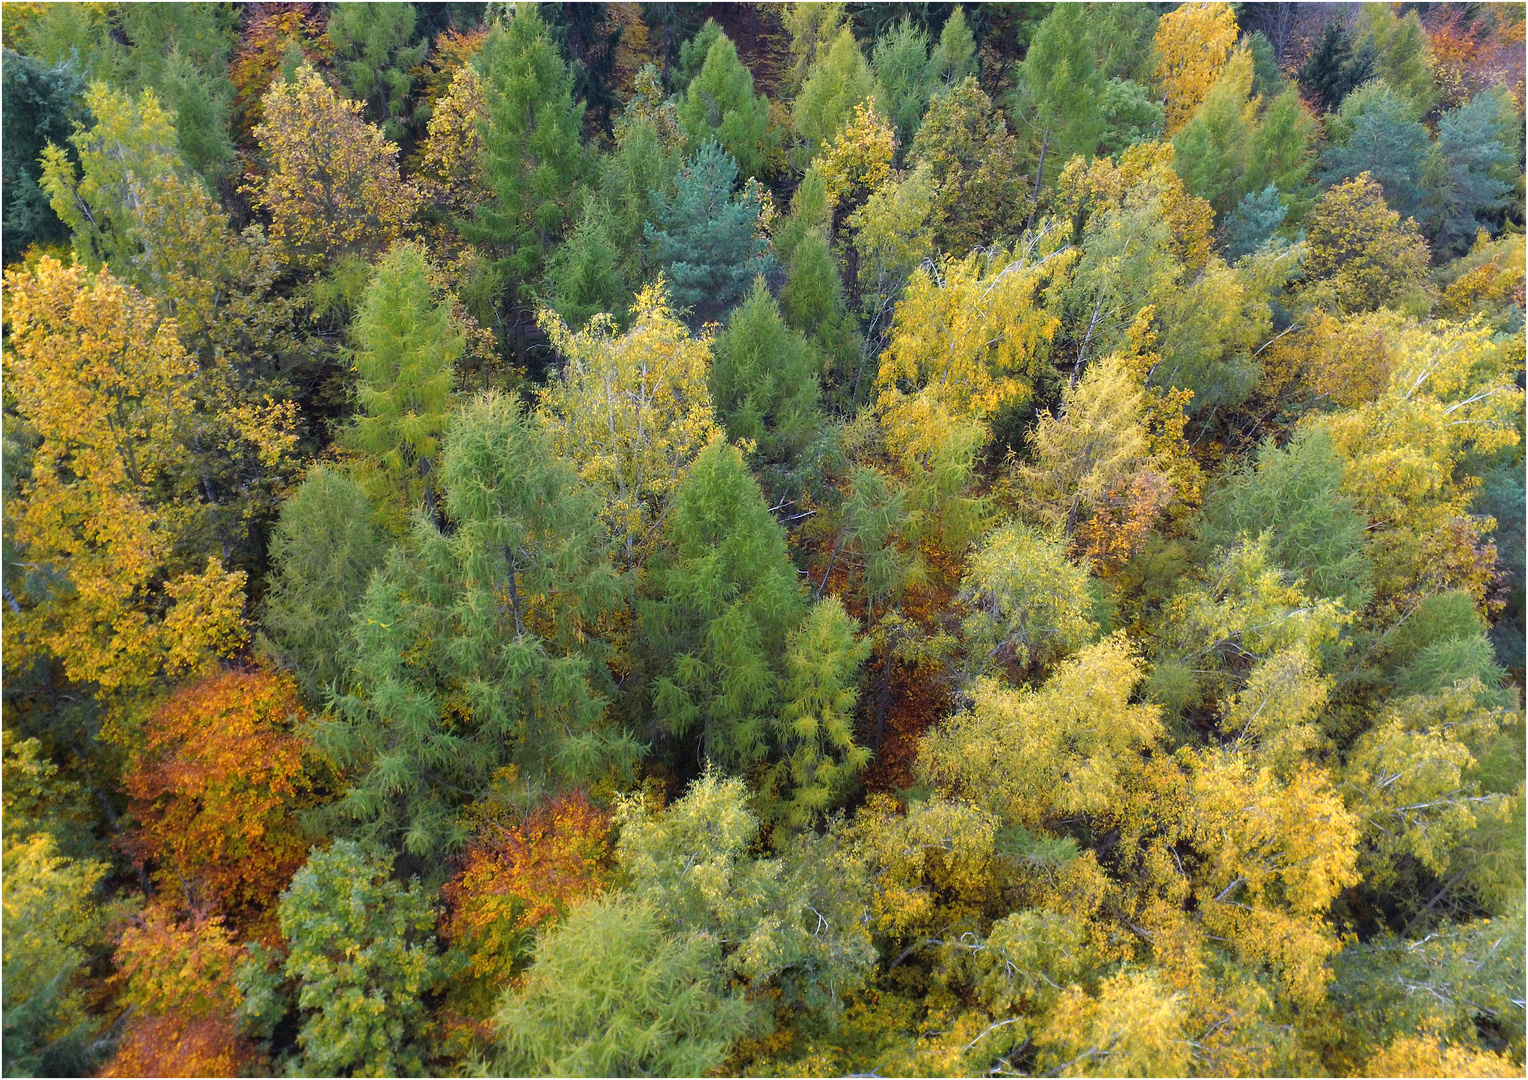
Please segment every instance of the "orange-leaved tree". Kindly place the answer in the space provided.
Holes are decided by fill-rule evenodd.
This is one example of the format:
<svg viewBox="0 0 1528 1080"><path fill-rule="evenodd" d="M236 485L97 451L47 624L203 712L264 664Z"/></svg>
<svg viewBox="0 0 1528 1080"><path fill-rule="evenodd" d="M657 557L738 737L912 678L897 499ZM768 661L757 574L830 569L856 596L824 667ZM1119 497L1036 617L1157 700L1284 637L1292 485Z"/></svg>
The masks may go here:
<svg viewBox="0 0 1528 1080"><path fill-rule="evenodd" d="M177 690L147 722L143 747L132 757L124 782L140 827L130 844L138 858L152 866L156 883L182 907L204 914L214 911L242 920L269 906L307 856L307 845L292 815L314 798L314 785L303 765L304 742L291 728L303 715L291 676L266 672L222 671Z"/></svg>

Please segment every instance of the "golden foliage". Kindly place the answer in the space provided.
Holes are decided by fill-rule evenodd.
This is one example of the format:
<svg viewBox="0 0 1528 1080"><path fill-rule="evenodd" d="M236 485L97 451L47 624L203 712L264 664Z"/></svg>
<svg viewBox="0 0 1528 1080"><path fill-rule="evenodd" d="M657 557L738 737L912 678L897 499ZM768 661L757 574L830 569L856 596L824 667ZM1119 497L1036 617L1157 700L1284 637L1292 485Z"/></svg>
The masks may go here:
<svg viewBox="0 0 1528 1080"><path fill-rule="evenodd" d="M1153 42L1156 59L1154 75L1158 90L1166 98L1166 134L1171 137L1190 120L1208 95L1226 62L1237 39L1238 29L1232 4L1195 1L1185 4L1161 17Z"/></svg>

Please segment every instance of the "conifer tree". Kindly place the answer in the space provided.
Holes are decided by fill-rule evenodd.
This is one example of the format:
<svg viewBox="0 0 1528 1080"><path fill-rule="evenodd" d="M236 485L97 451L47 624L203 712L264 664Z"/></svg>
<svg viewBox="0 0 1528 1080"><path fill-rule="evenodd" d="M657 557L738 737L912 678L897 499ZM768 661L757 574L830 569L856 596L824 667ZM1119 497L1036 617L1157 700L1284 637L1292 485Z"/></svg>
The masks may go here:
<svg viewBox="0 0 1528 1080"><path fill-rule="evenodd" d="M792 124L804 143L795 158L803 167L852 120L856 105L869 101L876 93L875 78L850 29L846 26L839 30L829 46L817 45L817 60L811 66L792 107Z"/></svg>
<svg viewBox="0 0 1528 1080"><path fill-rule="evenodd" d="M763 460L782 460L799 451L821 421L817 408L821 356L800 332L787 327L762 278L757 278L748 299L734 310L714 346L711 379L712 400L732 441L751 440Z"/></svg>
<svg viewBox="0 0 1528 1080"><path fill-rule="evenodd" d="M974 37L962 7L957 4L946 19L930 61L931 74L938 83L947 88L957 86L967 78L976 74L976 49Z"/></svg>
<svg viewBox="0 0 1528 1080"><path fill-rule="evenodd" d="M1105 90L1106 74L1098 64L1089 43L1088 27L1091 16L1088 4L1059 4L1041 25L1023 62L1023 83L1025 94L1035 111L1035 126L1045 134L1046 155L1056 162L1052 175L1059 175L1060 168L1076 155L1092 157L1097 151L1104 132L1104 119L1100 107Z"/></svg>
<svg viewBox="0 0 1528 1080"><path fill-rule="evenodd" d="M403 124L411 110L410 94L414 80L414 71L423 61L427 48L427 42L410 43L415 34L416 12L413 5L360 2L335 7L325 30L334 46L336 65L347 89L366 106L389 140L398 141L406 134Z"/></svg>
<svg viewBox="0 0 1528 1080"><path fill-rule="evenodd" d="M396 548L369 585L353 619L356 652L351 693L339 697L318 738L355 779L335 810L365 836L403 849L434 871L443 855L462 847L467 830L455 813L465 802L485 794L497 771L512 764L529 788L584 782L629 759L631 745L599 728L604 707L589 627L622 601L593 505L575 486L574 471L552 453L550 439L513 399L488 395L472 404L455 420L442 470L444 511L454 527L448 534L417 515L409 545Z"/></svg>
<svg viewBox="0 0 1528 1080"><path fill-rule="evenodd" d="M770 120L767 98L753 93L753 75L739 60L735 46L725 34L718 33L705 54L704 64L686 90L678 113L689 148L696 149L712 138L737 161L742 176L748 178L761 177L769 150Z"/></svg>
<svg viewBox="0 0 1528 1080"><path fill-rule="evenodd" d="M346 437L353 447L370 456L383 477L374 495L378 508L391 507L390 522L398 530L410 511L421 506L434 516L438 487L434 474L439 468L440 444L448 419L455 364L465 347L464 336L445 301L437 298L433 272L420 245L405 243L396 245L380 263L358 312L356 363L359 376L358 401L363 411Z"/></svg>
<svg viewBox="0 0 1528 1080"><path fill-rule="evenodd" d="M936 79L927 34L906 16L877 39L872 55L872 64L879 88L878 103L897 132L899 145L906 146L915 132L926 108Z"/></svg>
<svg viewBox="0 0 1528 1080"><path fill-rule="evenodd" d="M1509 186L1503 176L1521 137L1519 113L1507 93L1485 90L1460 107L1449 111L1439 120L1437 148L1447 166L1448 178L1442 195L1436 241L1447 252L1462 252L1482 228L1489 228L1493 218L1509 201Z"/></svg>
<svg viewBox="0 0 1528 1080"><path fill-rule="evenodd" d="M70 230L50 207L48 196L39 184L40 174L38 160L48 143L66 146L85 86L66 63L50 67L37 59L6 51L0 75L4 103L3 142L0 151L3 172L0 177L0 204L3 208L3 257L6 264L16 261L30 244L66 241Z"/></svg>
<svg viewBox="0 0 1528 1080"><path fill-rule="evenodd" d="M1384 190L1386 202L1403 218L1423 216L1423 173L1431 142L1412 104L1382 83L1373 83L1347 95L1333 124L1333 143L1322 156L1321 182L1327 187L1367 172Z"/></svg>
<svg viewBox="0 0 1528 1080"><path fill-rule="evenodd" d="M639 630L650 658L650 692L655 716L663 731L694 751L694 765L708 760L730 769L761 761L767 755L778 699L780 670L787 636L802 616L803 594L785 550L784 530L771 516L758 485L746 469L739 450L718 440L702 451L679 488L665 528L667 547L649 562L645 600L639 601Z"/></svg>
<svg viewBox="0 0 1528 1080"><path fill-rule="evenodd" d="M611 237L610 216L602 201L590 200L586 205L581 219L566 239L553 252L549 259L542 287L546 304L570 326L581 329L596 313L622 313L629 307L631 295L621 271L620 251Z"/></svg>
<svg viewBox="0 0 1528 1080"><path fill-rule="evenodd" d="M1301 87L1316 98L1324 111L1334 112L1351 91L1367 82L1374 72L1374 55L1372 49L1362 47L1355 53L1352 36L1341 20L1335 18L1328 21L1316 46L1297 75Z"/></svg>
<svg viewBox="0 0 1528 1080"><path fill-rule="evenodd" d="M672 196L654 192L654 218L644 227L653 263L663 270L676 305L689 309L691 324L700 325L725 313L745 292L754 277L770 268L767 240L760 236L758 221L762 209L760 188L751 183L739 197L733 195L738 165L715 140L705 143L677 174Z"/></svg>

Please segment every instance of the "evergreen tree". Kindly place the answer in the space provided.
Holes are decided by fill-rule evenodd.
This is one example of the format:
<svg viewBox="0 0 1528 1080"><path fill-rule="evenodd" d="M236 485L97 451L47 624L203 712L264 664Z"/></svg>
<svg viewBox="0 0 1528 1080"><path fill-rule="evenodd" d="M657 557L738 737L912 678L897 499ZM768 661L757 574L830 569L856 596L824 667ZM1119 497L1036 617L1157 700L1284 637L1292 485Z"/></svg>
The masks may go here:
<svg viewBox="0 0 1528 1080"><path fill-rule="evenodd" d="M750 178L762 176L769 149L770 123L768 100L753 93L753 75L739 60L734 43L719 31L705 55L704 64L686 90L679 108L679 119L685 131L688 147L694 150L713 138L737 161L742 175Z"/></svg>
<svg viewBox="0 0 1528 1080"><path fill-rule="evenodd" d="M410 511L422 505L435 515L440 445L449 414L455 363L465 349L464 337L445 300L437 298L433 272L421 247L410 242L396 245L377 267L375 278L366 289L356 324L356 365L359 376L357 398L362 410L346 437L352 446L368 455L384 477L375 495L378 508L392 507L391 522L398 529Z"/></svg>
<svg viewBox="0 0 1528 1080"><path fill-rule="evenodd" d="M432 932L435 922L429 896L415 879L406 886L391 876L392 858L342 839L326 850L316 848L283 894L279 906L281 932L290 949L285 964L285 975L297 984L297 1008L299 1015L297 1076L423 1075L432 1025L424 998L445 972Z"/></svg>
<svg viewBox="0 0 1528 1080"><path fill-rule="evenodd" d="M580 222L549 258L543 283L544 301L571 327L581 329L595 314L624 312L631 302L631 294L620 271L620 250L610 236L610 215L601 201L592 198L586 204Z"/></svg>
<svg viewBox="0 0 1528 1080"><path fill-rule="evenodd" d="M513 764L527 787L585 782L630 758L631 745L600 730L605 701L599 693L598 649L588 629L622 600L592 503L578 488L572 468L554 456L548 435L510 398L491 396L475 401L454 423L442 471L449 534L417 515L409 545L395 548L383 570L374 575L353 619L355 641L354 692L340 697L319 730L320 740L354 779L335 809L365 836L402 848L432 870L467 837L456 810L486 793L497 771Z"/></svg>
<svg viewBox="0 0 1528 1080"><path fill-rule="evenodd" d="M1081 4L1062 4L1053 9L1038 30L1023 63L1022 80L1025 102L1035 111L1034 127L1045 135L1046 155L1056 162L1053 177L1074 155L1094 156L1104 133L1104 118L1100 110L1107 79L1088 43L1089 7Z"/></svg>
<svg viewBox="0 0 1528 1080"><path fill-rule="evenodd" d="M1447 183L1441 195L1442 208L1436 241L1444 251L1457 254L1466 250L1480 229L1489 227L1488 223L1509 203L1510 185L1502 178L1514 156L1513 150L1521 135L1517 110L1504 90L1477 93L1469 102L1443 115L1438 124L1438 150L1447 166Z"/></svg>
<svg viewBox="0 0 1528 1080"><path fill-rule="evenodd" d="M676 176L673 195L653 192L654 220L644 227L653 262L664 271L675 305L690 308L692 323L698 325L718 317L742 297L752 279L770 268L767 241L758 234L762 195L755 185L747 187L739 197L733 195L738 165L714 139L703 145Z"/></svg>
<svg viewBox="0 0 1528 1080"><path fill-rule="evenodd" d="M1316 47L1298 73L1299 83L1306 92L1314 96L1324 111L1334 112L1351 91L1367 82L1374 73L1374 54L1371 46L1354 51L1352 35L1339 19L1332 19L1326 23Z"/></svg>
<svg viewBox="0 0 1528 1080"><path fill-rule="evenodd" d="M415 69L420 66L427 50L427 42L410 43L415 36L416 12L412 4L357 2L336 6L325 30L334 46L336 65L346 88L357 99L366 103L371 119L381 126L387 138L396 142L405 137L405 124L412 109L411 94Z"/></svg>
<svg viewBox="0 0 1528 1080"><path fill-rule="evenodd" d="M304 699L312 706L322 706L327 686L342 687L351 656L351 616L374 570L382 563L387 550L381 533L372 522L374 512L361 486L345 473L318 466L283 506L270 546L271 573L265 599L259 648L279 665L293 672Z"/></svg>
<svg viewBox="0 0 1528 1080"><path fill-rule="evenodd" d="M1201 538L1208 544L1223 546L1267 534L1269 554L1282 566L1301 575L1311 595L1341 599L1351 611L1361 606L1368 595L1369 563L1364 550L1367 519L1356 510L1352 500L1340 494L1344 470L1327 431L1319 426L1302 429L1284 450L1266 442L1259 451L1255 470L1241 474L1207 500L1200 528Z"/></svg>
<svg viewBox="0 0 1528 1080"><path fill-rule="evenodd" d="M1334 140L1322 157L1321 183L1327 187L1366 172L1383 188L1386 201L1402 218L1423 216L1423 166L1432 144L1412 105L1382 83L1375 82L1348 96L1343 102L1333 133Z"/></svg>
<svg viewBox="0 0 1528 1080"><path fill-rule="evenodd" d="M762 460L783 460L795 455L811 437L822 420L817 410L821 356L800 332L787 327L762 278L757 279L746 301L733 310L714 347L710 385L713 403L724 422L730 441L752 440Z"/></svg>
<svg viewBox="0 0 1528 1080"><path fill-rule="evenodd" d="M49 205L49 197L38 184L40 173L38 160L47 144L66 145L79 112L84 86L69 64L49 65L6 49L0 67L0 94L3 98L3 136L0 140L0 161L4 161L0 182L0 197L3 201L3 260L7 264L17 261L28 246L38 243L56 243L68 240L69 230Z"/></svg>
<svg viewBox="0 0 1528 1080"><path fill-rule="evenodd" d="M934 58L930 57L928 36L909 18L903 17L890 32L882 34L876 41L872 55L872 64L879 86L878 103L896 131L899 145L904 146L911 140L927 106L937 75L933 69Z"/></svg>
<svg viewBox="0 0 1528 1080"><path fill-rule="evenodd" d="M811 66L792 107L792 122L797 134L805 141L794 159L803 169L827 144L831 143L853 118L855 106L874 98L876 91L875 78L850 29L844 26L827 49L818 46L816 60Z"/></svg>
<svg viewBox="0 0 1528 1080"><path fill-rule="evenodd" d="M1271 238L1284 221L1287 210L1276 186L1270 183L1262 192L1254 193L1250 192L1244 196L1229 219L1227 225L1227 258L1233 261L1256 251Z"/></svg>
<svg viewBox="0 0 1528 1080"><path fill-rule="evenodd" d="M668 547L648 562L647 597L638 603L639 631L650 659L650 693L655 717L666 733L694 749L694 765L708 760L731 770L760 761L767 755L778 698L778 683L786 636L800 620L804 601L795 571L786 554L784 529L771 517L762 493L736 448L716 440L700 454L677 492L665 531Z"/></svg>
<svg viewBox="0 0 1528 1080"><path fill-rule="evenodd" d="M976 46L973 34L961 6L957 4L946 19L929 64L930 74L937 84L947 88L959 85L967 78L976 74Z"/></svg>

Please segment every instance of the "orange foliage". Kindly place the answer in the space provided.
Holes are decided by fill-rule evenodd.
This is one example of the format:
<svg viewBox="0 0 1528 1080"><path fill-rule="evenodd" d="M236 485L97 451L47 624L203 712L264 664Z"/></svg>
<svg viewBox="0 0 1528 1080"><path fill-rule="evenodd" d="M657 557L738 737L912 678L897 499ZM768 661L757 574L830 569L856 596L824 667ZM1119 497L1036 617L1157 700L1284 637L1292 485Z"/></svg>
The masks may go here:
<svg viewBox="0 0 1528 1080"><path fill-rule="evenodd" d="M1167 478L1154 471L1144 470L1122 479L1105 493L1089 519L1078 526L1074 539L1082 555L1092 562L1104 578L1121 568L1144 546L1160 513L1172 497L1173 489Z"/></svg>
<svg viewBox="0 0 1528 1080"><path fill-rule="evenodd" d="M1429 60L1445 108L1461 105L1474 94L1494 85L1503 85L1513 93L1521 110L1524 102L1524 21L1509 11L1479 11L1465 5L1437 5L1425 15L1424 24L1428 39Z"/></svg>
<svg viewBox="0 0 1528 1080"><path fill-rule="evenodd" d="M475 27L462 32L451 26L434 38L428 58L411 72L420 85L419 102L432 108L437 100L447 92L457 72L466 65L481 49L489 31L484 27Z"/></svg>
<svg viewBox="0 0 1528 1080"><path fill-rule="evenodd" d="M131 843L136 857L153 867L159 887L179 897L192 912L212 908L239 919L266 909L306 858L307 848L291 812L311 799L311 784L302 767L303 741L290 732L290 724L304 715L291 677L264 672L223 671L180 689L151 717L146 732L146 745L131 761L124 783L141 826Z"/></svg>
<svg viewBox="0 0 1528 1080"><path fill-rule="evenodd" d="M578 792L551 800L531 812L521 824L485 820L461 870L443 889L450 910L443 928L448 937L462 944L468 952L473 975L507 977L526 956L532 931L564 914L571 906L603 890L613 874L611 816L591 804L584 793Z"/></svg>
<svg viewBox="0 0 1528 1080"><path fill-rule="evenodd" d="M179 924L167 908L154 905L124 931L115 959L120 978L127 984L121 999L132 1011L116 1054L100 1075L107 1077L160 1076L233 1076L263 1073L267 1066L251 1041L238 1033L233 1016L242 999L233 975L244 951L229 938L220 916Z"/></svg>
<svg viewBox="0 0 1528 1080"><path fill-rule="evenodd" d="M287 54L295 46L312 63L326 63L333 58L334 48L326 32L325 20L314 3L256 5L230 68L230 78L236 90L235 110L237 129L247 139L262 118L262 98L280 74Z"/></svg>

